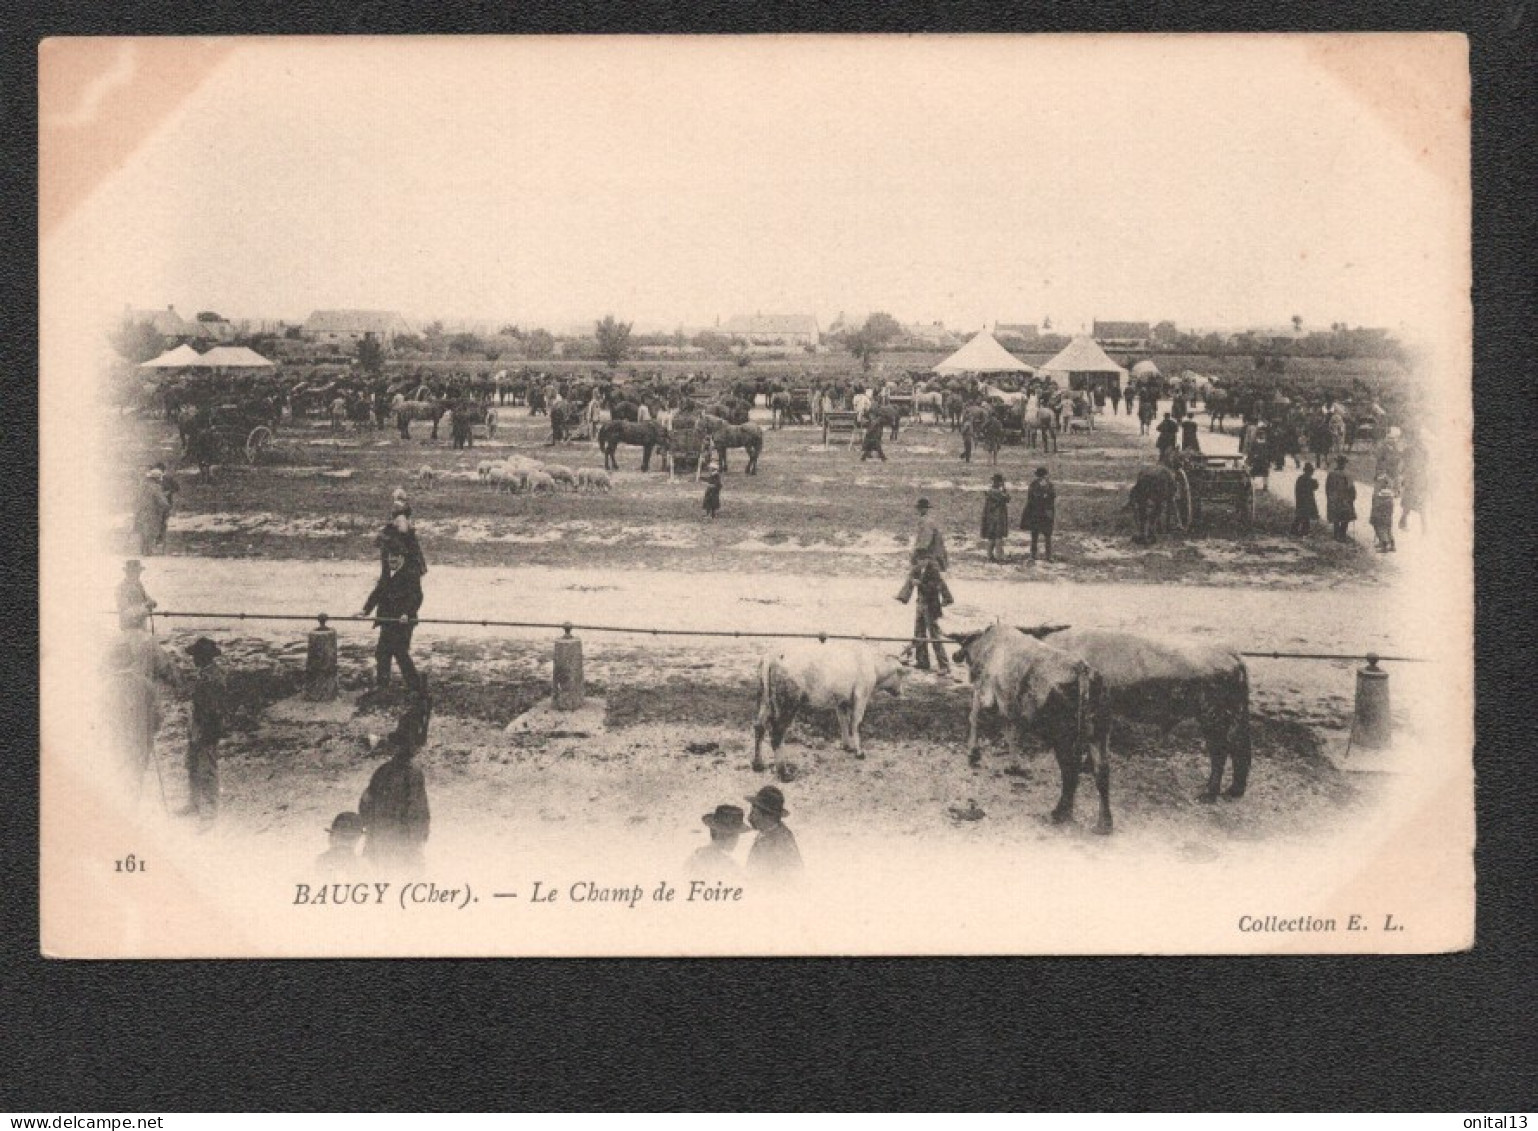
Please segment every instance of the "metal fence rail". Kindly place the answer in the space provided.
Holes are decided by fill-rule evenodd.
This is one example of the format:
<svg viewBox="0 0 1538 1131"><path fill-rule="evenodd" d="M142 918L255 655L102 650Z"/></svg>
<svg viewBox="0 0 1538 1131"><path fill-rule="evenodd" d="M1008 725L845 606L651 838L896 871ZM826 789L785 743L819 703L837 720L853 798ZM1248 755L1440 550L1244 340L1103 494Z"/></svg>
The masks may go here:
<svg viewBox="0 0 1538 1131"><path fill-rule="evenodd" d="M823 642L834 640L910 644L923 640L928 644L936 639L910 636L879 636L845 633L686 629L541 621L516 621L495 619L411 618L382 618L371 616L334 616L324 613L310 614L180 611L157 611L151 617L162 618L246 621L313 622L322 627L332 623L397 624L559 630L567 637L576 631L654 636L743 639L803 639ZM1418 663L1432 662L1424 657L1392 656L1373 653L1322 653L1267 650L1238 652L1241 657L1258 659ZM1066 625L1041 625L1033 628L1044 635L1070 627ZM938 639L957 640L952 634L942 633Z"/></svg>

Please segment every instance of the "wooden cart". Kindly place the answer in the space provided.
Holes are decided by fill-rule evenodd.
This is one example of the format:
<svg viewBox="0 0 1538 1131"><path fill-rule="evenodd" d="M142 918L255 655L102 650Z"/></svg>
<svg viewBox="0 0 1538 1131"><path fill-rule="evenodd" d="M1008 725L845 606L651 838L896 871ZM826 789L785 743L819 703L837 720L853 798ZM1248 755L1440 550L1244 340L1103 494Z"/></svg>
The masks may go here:
<svg viewBox="0 0 1538 1131"><path fill-rule="evenodd" d="M1256 495L1246 456L1238 455L1207 455L1188 453L1182 457L1181 468L1176 471L1177 487L1176 509L1178 517L1186 529L1193 529L1202 522L1205 504L1227 504L1233 507L1236 518L1245 527L1253 526L1255 517Z"/></svg>

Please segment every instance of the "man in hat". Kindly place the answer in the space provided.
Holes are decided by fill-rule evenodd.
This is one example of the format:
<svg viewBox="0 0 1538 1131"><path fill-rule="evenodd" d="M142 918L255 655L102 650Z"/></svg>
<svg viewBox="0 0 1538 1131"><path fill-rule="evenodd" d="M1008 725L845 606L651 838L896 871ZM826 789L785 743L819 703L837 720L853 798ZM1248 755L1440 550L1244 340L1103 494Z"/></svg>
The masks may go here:
<svg viewBox="0 0 1538 1131"><path fill-rule="evenodd" d="M1295 482L1295 517L1290 532L1295 535L1308 536L1312 530L1312 524L1320 518L1316 495L1320 485L1314 475L1315 465L1310 461L1303 465L1302 473Z"/></svg>
<svg viewBox="0 0 1538 1131"><path fill-rule="evenodd" d="M414 728L403 722L385 743L391 757L375 771L360 801L358 811L365 833L363 856L372 861L416 865L423 863L422 847L428 838L430 827L430 811L423 772L413 761L418 746Z"/></svg>
<svg viewBox="0 0 1538 1131"><path fill-rule="evenodd" d="M1355 504L1356 486L1347 469L1348 459L1341 455L1336 461L1336 467L1326 477L1325 489L1327 509L1326 518L1332 524L1334 541L1349 542L1348 528L1356 518Z"/></svg>
<svg viewBox="0 0 1538 1131"><path fill-rule="evenodd" d="M136 500L133 524L133 539L139 553L144 557L155 553L160 533L168 518L171 505L162 488L163 471L152 467L148 471L140 485Z"/></svg>
<svg viewBox="0 0 1538 1131"><path fill-rule="evenodd" d="M362 609L361 616L375 615L375 626L380 634L375 653L377 690L384 691L389 685L392 660L397 664L409 689L420 690L421 681L409 652L414 623L423 600L420 566L413 560L405 537L392 527L387 527L381 539L384 565L381 576Z"/></svg>
<svg viewBox="0 0 1538 1131"><path fill-rule="evenodd" d="M1164 453L1175 449L1177 444L1180 431L1180 424L1173 418L1171 412L1165 412L1162 420L1157 427L1156 451L1158 452L1162 462Z"/></svg>
<svg viewBox="0 0 1538 1131"><path fill-rule="evenodd" d="M143 569L140 559L130 559L124 563L124 578L116 588L116 602L121 630L147 632L149 620L158 604L146 593L141 581Z"/></svg>
<svg viewBox="0 0 1538 1131"><path fill-rule="evenodd" d="M754 795L747 798L751 805L748 823L758 834L749 852L747 866L748 875L764 879L783 880L794 878L803 870L803 863L793 833L782 821L788 814L781 789L771 785L762 788Z"/></svg>
<svg viewBox="0 0 1538 1131"><path fill-rule="evenodd" d="M329 836L329 848L316 859L316 866L323 875L329 878L345 878L355 875L359 868L357 845L364 832L362 820L356 812L347 811L337 814L327 831Z"/></svg>
<svg viewBox="0 0 1538 1131"><path fill-rule="evenodd" d="M207 637L200 637L187 649L196 668L193 686L186 761L189 785L189 800L183 815L196 815L206 826L217 816L219 794L218 745L224 734L227 690L224 674L216 659L222 654L217 644Z"/></svg>
<svg viewBox="0 0 1538 1131"><path fill-rule="evenodd" d="M710 831L710 843L695 850L685 864L688 876L705 879L730 878L741 874L741 868L732 855L740 837L751 830L745 822L743 808L734 805L724 804L700 818Z"/></svg>
<svg viewBox="0 0 1538 1131"><path fill-rule="evenodd" d="M1028 487L1025 507L1022 514L1021 528L1031 534L1030 561L1037 561L1038 539L1044 539L1046 560L1053 561L1052 536L1055 523L1055 485L1051 482L1047 467L1038 467L1033 480Z"/></svg>

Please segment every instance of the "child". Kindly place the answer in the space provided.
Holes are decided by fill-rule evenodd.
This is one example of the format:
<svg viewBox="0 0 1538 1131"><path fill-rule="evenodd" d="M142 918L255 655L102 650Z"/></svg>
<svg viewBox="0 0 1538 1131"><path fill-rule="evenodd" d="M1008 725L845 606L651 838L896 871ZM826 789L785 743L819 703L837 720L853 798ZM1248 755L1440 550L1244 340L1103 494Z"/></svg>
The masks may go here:
<svg viewBox="0 0 1538 1131"><path fill-rule="evenodd" d="M1378 474L1373 492L1369 520L1377 537L1377 552L1395 552L1393 525L1395 498L1391 476L1387 472Z"/></svg>
<svg viewBox="0 0 1538 1131"><path fill-rule="evenodd" d="M713 459L705 467L703 478L707 486L704 497L703 504L706 519L713 522L716 518L721 504L722 477L717 465Z"/></svg>
<svg viewBox="0 0 1538 1131"><path fill-rule="evenodd" d="M1001 472L992 475L992 485L985 495L981 535L988 544L988 561L1000 563L1004 560L1001 547L1009 529L1009 494L1005 487L1005 478Z"/></svg>
<svg viewBox="0 0 1538 1131"><path fill-rule="evenodd" d="M316 865L320 872L327 877L350 877L357 872L359 864L356 847L364 832L361 819L357 813L349 811L337 814L328 830L329 838L329 849L317 858Z"/></svg>

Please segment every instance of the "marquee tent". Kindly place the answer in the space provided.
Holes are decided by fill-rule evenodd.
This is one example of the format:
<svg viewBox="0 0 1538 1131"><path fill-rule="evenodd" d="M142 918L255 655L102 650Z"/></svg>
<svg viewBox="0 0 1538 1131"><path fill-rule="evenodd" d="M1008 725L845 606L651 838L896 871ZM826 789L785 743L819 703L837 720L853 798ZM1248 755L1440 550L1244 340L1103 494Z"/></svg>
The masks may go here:
<svg viewBox="0 0 1538 1131"><path fill-rule="evenodd" d="M1040 367L1040 372L1054 376L1067 375L1070 388L1077 389L1101 387L1119 389L1123 378L1127 377L1127 370L1115 363L1091 336L1082 335L1075 338L1058 354Z"/></svg>
<svg viewBox="0 0 1538 1131"><path fill-rule="evenodd" d="M969 373L1035 373L1034 369L1009 353L987 330L983 330L947 358L933 367L933 372L944 374Z"/></svg>
<svg viewBox="0 0 1538 1131"><path fill-rule="evenodd" d="M1145 359L1136 363L1132 368L1131 372L1135 377L1152 376L1160 376L1160 371L1155 363L1150 359Z"/></svg>
<svg viewBox="0 0 1538 1131"><path fill-rule="evenodd" d="M205 363L201 354L185 343L157 357L141 364L140 368L177 368L202 367Z"/></svg>
<svg viewBox="0 0 1538 1131"><path fill-rule="evenodd" d="M274 363L247 347L241 346L220 346L212 349L202 356L201 363L204 367L219 368L272 368Z"/></svg>

